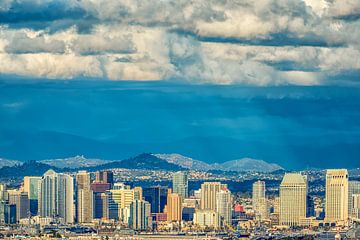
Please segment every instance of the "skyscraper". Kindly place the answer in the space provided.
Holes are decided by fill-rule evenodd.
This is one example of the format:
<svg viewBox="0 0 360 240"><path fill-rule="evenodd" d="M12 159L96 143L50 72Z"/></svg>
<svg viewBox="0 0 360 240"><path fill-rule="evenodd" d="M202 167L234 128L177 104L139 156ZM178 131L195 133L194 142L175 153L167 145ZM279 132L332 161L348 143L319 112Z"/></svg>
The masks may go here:
<svg viewBox="0 0 360 240"><path fill-rule="evenodd" d="M28 216L30 212L30 207L29 202L28 195L26 192L22 192L19 190L8 190L8 198L10 206L12 204L16 206L16 220L18 223L20 219L28 218Z"/></svg>
<svg viewBox="0 0 360 240"><path fill-rule="evenodd" d="M266 219L268 216L268 207L267 200L265 194L265 182L263 181L257 181L253 183L252 194L253 209L255 212L256 217L259 219Z"/></svg>
<svg viewBox="0 0 360 240"><path fill-rule="evenodd" d="M31 176L25 176L24 179L24 192L27 192L30 204L30 211L31 215L37 215L38 213L38 190L39 182L41 179L41 177Z"/></svg>
<svg viewBox="0 0 360 240"><path fill-rule="evenodd" d="M153 186L155 187L144 188L143 191L143 198L151 204L151 213L159 213L163 212L164 208L166 204L167 198L167 194L168 188L164 186Z"/></svg>
<svg viewBox="0 0 360 240"><path fill-rule="evenodd" d="M128 209L135 198L135 193L134 189L130 189L130 186L125 185L123 184L115 183L114 185L114 189L111 189L110 191L112 195L112 198L115 204L117 204L118 212L118 218L127 222L127 219L124 219L123 212L126 211L125 208Z"/></svg>
<svg viewBox="0 0 360 240"><path fill-rule="evenodd" d="M150 208L151 206L149 202L142 200L135 200L131 203L130 208L130 213L129 224L130 228L131 228L135 230L146 230L151 229L152 223L151 211Z"/></svg>
<svg viewBox="0 0 360 240"><path fill-rule="evenodd" d="M226 188L222 188L216 195L216 211L219 215L221 219L224 223L225 224L231 225L232 223L231 218L232 220L232 201L231 192Z"/></svg>
<svg viewBox="0 0 360 240"><path fill-rule="evenodd" d="M348 216L348 193L349 189L348 182L348 171L345 169L330 169L332 170L327 170L326 175L326 187L325 210L325 220L329 222L343 221L347 220Z"/></svg>
<svg viewBox="0 0 360 240"><path fill-rule="evenodd" d="M261 198L265 198L265 182L260 180L255 182L254 181L252 188L252 198L253 202Z"/></svg>
<svg viewBox="0 0 360 240"><path fill-rule="evenodd" d="M134 187L134 199L137 200L142 200L143 198L143 191L141 187Z"/></svg>
<svg viewBox="0 0 360 240"><path fill-rule="evenodd" d="M186 173L187 172L180 171L175 173L174 172L172 179L173 192L178 194L183 198L187 198L188 196L188 177Z"/></svg>
<svg viewBox="0 0 360 240"><path fill-rule="evenodd" d="M167 201L167 220L170 221L176 221L178 222L182 220L182 197L177 193L172 193L172 190L170 189L168 190Z"/></svg>
<svg viewBox="0 0 360 240"><path fill-rule="evenodd" d="M300 219L306 218L306 214L307 208L306 204L307 202L307 181L306 176L296 173L287 173L283 178L280 187L280 225L295 226L300 225Z"/></svg>
<svg viewBox="0 0 360 240"><path fill-rule="evenodd" d="M360 194L360 181L349 181L348 199L348 215L351 216L352 216L353 196L352 195L356 194Z"/></svg>
<svg viewBox="0 0 360 240"><path fill-rule="evenodd" d="M222 184L219 182L206 182L201 185L201 209L207 209L216 210L216 194L223 188L227 188L227 186L226 184Z"/></svg>
<svg viewBox="0 0 360 240"><path fill-rule="evenodd" d="M111 185L112 186L114 182L113 177L113 172L108 170L106 171L100 171L96 172L96 177L95 182L100 183L107 183Z"/></svg>
<svg viewBox="0 0 360 240"><path fill-rule="evenodd" d="M58 174L52 170L48 170L43 176L39 184L39 212L40 216L45 217L50 217L55 218L63 222L69 223L73 223L74 219L73 202L73 197L74 193L73 186L73 178L66 174Z"/></svg>
<svg viewBox="0 0 360 240"><path fill-rule="evenodd" d="M352 198L351 215L349 215L353 218L360 219L360 194L352 194Z"/></svg>
<svg viewBox="0 0 360 240"><path fill-rule="evenodd" d="M77 221L80 223L88 223L92 221L93 217L93 192L90 187L90 175L85 171L79 171L76 176L77 196Z"/></svg>
<svg viewBox="0 0 360 240"><path fill-rule="evenodd" d="M6 200L7 196L5 195L7 195L6 186L5 184L1 184L0 182L0 201L2 200Z"/></svg>

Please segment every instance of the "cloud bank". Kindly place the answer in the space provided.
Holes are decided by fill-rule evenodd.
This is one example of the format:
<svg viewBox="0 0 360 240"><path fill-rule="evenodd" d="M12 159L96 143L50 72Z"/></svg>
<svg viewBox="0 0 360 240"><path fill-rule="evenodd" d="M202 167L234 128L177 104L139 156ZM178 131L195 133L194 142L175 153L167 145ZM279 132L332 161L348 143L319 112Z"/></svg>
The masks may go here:
<svg viewBox="0 0 360 240"><path fill-rule="evenodd" d="M178 0L172 1L147 0L2 0L0 6L0 74L5 74L60 79L75 79L80 77L115 80L160 80L177 79L195 83L235 84L258 85L320 85L357 83L360 73L360 0L264 0L260 2L255 0L235 1L202 0L196 1ZM354 76L349 80L342 77L349 72Z"/></svg>

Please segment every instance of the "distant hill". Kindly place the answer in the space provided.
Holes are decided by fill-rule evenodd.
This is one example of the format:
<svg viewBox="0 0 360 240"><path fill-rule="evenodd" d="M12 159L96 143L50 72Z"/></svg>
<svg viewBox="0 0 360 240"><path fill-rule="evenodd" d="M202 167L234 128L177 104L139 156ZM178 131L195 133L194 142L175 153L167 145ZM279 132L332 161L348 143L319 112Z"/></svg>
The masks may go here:
<svg viewBox="0 0 360 240"><path fill-rule="evenodd" d="M195 170L206 171L210 170L213 168L212 165L206 163L202 161L193 159L189 157L184 156L179 154L155 154L153 155L157 157L166 160L167 162L175 164L182 167L182 168Z"/></svg>
<svg viewBox="0 0 360 240"><path fill-rule="evenodd" d="M213 166L217 169L225 171L252 171L267 172L271 172L284 169L282 167L276 164L270 163L268 163L262 160L260 160L249 158L241 158L243 159L227 161L221 164L214 164Z"/></svg>
<svg viewBox="0 0 360 240"><path fill-rule="evenodd" d="M178 165L184 168L188 169L206 171L212 170L227 171L235 171L239 172L246 171L254 171L271 172L284 169L281 166L261 160L249 158L244 158L236 160L233 160L222 163L207 164L207 163L177 154L154 154L154 155L167 161Z"/></svg>
<svg viewBox="0 0 360 240"><path fill-rule="evenodd" d="M120 168L134 169L157 170L167 170L174 171L183 170L184 168L176 164L169 162L154 155L149 153L144 153L135 157L120 161L117 161L111 162L97 166L90 169L97 170L103 169Z"/></svg>
<svg viewBox="0 0 360 240"><path fill-rule="evenodd" d="M21 161L13 160L6 159L2 158L0 158L0 168L7 167L7 166L10 167L15 165L22 164L22 162Z"/></svg>
<svg viewBox="0 0 360 240"><path fill-rule="evenodd" d="M72 158L62 159L58 159L59 163L55 163L56 159L50 160L35 161L31 161L11 166L4 167L0 169L0 177L3 178L22 177L27 175L40 176L44 174L47 170L52 169L57 172L62 172L82 170L94 171L106 169L121 168L133 169L156 170L160 170L177 171L184 170L184 168L176 164L170 163L165 160L148 153L144 153L135 157L119 161L105 161L105 164L99 164L101 160L97 161L91 160L89 164L86 164L87 159L83 157L79 156ZM69 164L74 163L73 167ZM80 162L76 163L77 159ZM75 165L80 167L75 168ZM68 165L63 165L67 163Z"/></svg>
<svg viewBox="0 0 360 240"><path fill-rule="evenodd" d="M54 159L42 160L38 161L38 162L59 168L68 168L72 169L83 168L92 167L109 163L114 161L112 161L99 159L90 159L86 158L83 156L77 156L73 157L58 159Z"/></svg>
<svg viewBox="0 0 360 240"><path fill-rule="evenodd" d="M52 169L57 172L64 171L64 169L60 169L53 167L50 166L46 164L41 163L34 161L29 161L24 163L9 167L9 166L1 168L0 171L0 177L3 178L13 178L27 176L40 176L44 174L47 170Z"/></svg>

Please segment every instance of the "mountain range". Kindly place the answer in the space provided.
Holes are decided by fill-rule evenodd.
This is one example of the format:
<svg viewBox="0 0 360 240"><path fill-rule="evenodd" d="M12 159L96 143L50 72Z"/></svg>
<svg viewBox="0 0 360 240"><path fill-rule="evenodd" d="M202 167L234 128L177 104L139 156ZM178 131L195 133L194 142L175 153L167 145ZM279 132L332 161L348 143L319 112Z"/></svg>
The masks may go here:
<svg viewBox="0 0 360 240"><path fill-rule="evenodd" d="M156 170L167 170L171 171L188 170L211 171L209 170L226 171L236 171L240 172L245 171L255 171L270 172L283 169L282 167L276 164L268 163L262 160L247 158L229 161L221 164L220 163L210 164L178 154L158 154L145 153L123 160L114 160L88 159L83 156L78 156L60 159L51 159L36 161L29 161L23 163L19 161L13 160L0 161L2 164L0 168L0 175L3 177L12 177L14 172L16 172L23 176L24 175L32 175L41 173L51 168L55 169L58 171L69 171L84 170L95 171L105 169L122 168L133 169Z"/></svg>

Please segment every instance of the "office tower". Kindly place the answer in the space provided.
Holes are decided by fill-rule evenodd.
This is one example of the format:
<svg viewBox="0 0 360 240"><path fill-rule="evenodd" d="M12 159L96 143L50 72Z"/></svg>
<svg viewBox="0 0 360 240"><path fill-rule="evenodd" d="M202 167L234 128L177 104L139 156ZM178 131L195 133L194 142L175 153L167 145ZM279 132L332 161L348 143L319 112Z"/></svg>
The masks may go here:
<svg viewBox="0 0 360 240"><path fill-rule="evenodd" d="M352 214L353 197L352 195L356 194L360 194L360 181L349 181L348 199L348 215L351 216Z"/></svg>
<svg viewBox="0 0 360 240"><path fill-rule="evenodd" d="M348 216L348 177L348 173L346 169L330 169L332 170L327 170L326 175L326 185L325 208L325 221L330 222L343 221L347 220Z"/></svg>
<svg viewBox="0 0 360 240"><path fill-rule="evenodd" d="M18 223L20 219L28 218L29 217L30 209L30 203L28 197L28 193L25 192L21 192L20 190L8 190L8 200L10 205L12 205L12 204L16 206L16 220Z"/></svg>
<svg viewBox="0 0 360 240"><path fill-rule="evenodd" d="M42 217L50 217L66 223L73 223L74 219L73 202L74 191L73 186L73 178L66 174L60 174L56 173L52 170L48 170L43 176L39 183L39 197L38 201L39 207L39 215Z"/></svg>
<svg viewBox="0 0 360 240"><path fill-rule="evenodd" d="M307 206L306 208L307 196L307 181L306 177L300 174L294 173L287 173L283 178L280 187L280 225L295 226L300 225L300 219L306 218L306 214Z"/></svg>
<svg viewBox="0 0 360 240"><path fill-rule="evenodd" d="M265 198L265 182L260 180L255 182L254 181L252 188L252 198L253 202L261 198Z"/></svg>
<svg viewBox="0 0 360 240"><path fill-rule="evenodd" d="M94 210L93 217L97 219L109 219L110 217L109 210L109 206L110 192L106 192L104 193L98 192L100 193L94 193Z"/></svg>
<svg viewBox="0 0 360 240"><path fill-rule="evenodd" d="M113 172L108 170L109 171L100 171L96 172L96 177L95 182L100 183L107 183L111 185L112 186L114 182L113 177Z"/></svg>
<svg viewBox="0 0 360 240"><path fill-rule="evenodd" d="M143 190L143 198L151 204L151 213L158 213L163 212L164 208L166 204L167 198L167 194L168 188L164 186L157 186L153 187L145 188Z"/></svg>
<svg viewBox="0 0 360 240"><path fill-rule="evenodd" d="M137 200L143 200L143 191L141 187L134 187L134 199Z"/></svg>
<svg viewBox="0 0 360 240"><path fill-rule="evenodd" d="M93 192L90 187L90 174L85 171L79 171L76 176L77 196L77 221L80 223L89 223L92 221L93 217Z"/></svg>
<svg viewBox="0 0 360 240"><path fill-rule="evenodd" d="M223 188L218 192L216 194L216 211L219 215L225 225L231 225L232 223L231 218L232 220L232 200L231 193L227 188Z"/></svg>
<svg viewBox="0 0 360 240"><path fill-rule="evenodd" d="M187 198L188 196L188 177L186 172L179 171L179 172L174 173L172 179L173 192L178 194L183 198Z"/></svg>
<svg viewBox="0 0 360 240"><path fill-rule="evenodd" d="M31 176L25 176L24 179L24 192L27 192L30 203L30 212L33 216L38 214L38 188L39 182L41 179L41 177Z"/></svg>
<svg viewBox="0 0 360 240"><path fill-rule="evenodd" d="M268 205L267 200L265 194L265 182L263 181L257 181L253 183L252 191L252 195L253 209L255 212L256 218L262 220L268 218Z"/></svg>
<svg viewBox="0 0 360 240"><path fill-rule="evenodd" d="M152 228L152 224L151 209L150 211L151 206L149 202L142 200L135 200L131 203L130 207L130 211L129 224L130 228L134 229L135 230L148 230Z"/></svg>
<svg viewBox="0 0 360 240"><path fill-rule="evenodd" d="M219 214L215 211L210 209L206 210L201 210L199 209L195 211L194 216L194 224L199 226L202 228L210 227L211 228L218 229L220 226L220 219Z"/></svg>
<svg viewBox="0 0 360 240"><path fill-rule="evenodd" d="M0 184L0 201L3 200L7 200L7 196L5 195L7 195L6 186L5 184Z"/></svg>
<svg viewBox="0 0 360 240"><path fill-rule="evenodd" d="M128 209L134 199L135 191L128 186L124 184L120 183L115 183L114 185L114 189L111 189L110 191L112 195L112 198L115 204L117 204L118 211L118 219L124 220L127 221L126 216L123 215L124 211L126 212L125 208Z"/></svg>
<svg viewBox="0 0 360 240"><path fill-rule="evenodd" d="M172 193L172 190L170 189L168 190L167 203L167 220L170 221L175 221L180 222L182 219L182 197L177 193Z"/></svg>
<svg viewBox="0 0 360 240"><path fill-rule="evenodd" d="M16 224L17 220L16 211L16 205L7 203L5 200L0 200L0 224Z"/></svg>
<svg viewBox="0 0 360 240"><path fill-rule="evenodd" d="M351 215L349 215L353 218L360 219L360 194L352 194L352 198Z"/></svg>
<svg viewBox="0 0 360 240"><path fill-rule="evenodd" d="M227 188L227 186L226 184L222 184L219 182L206 182L201 185L201 209L207 209L216 210L216 194L223 188Z"/></svg>

